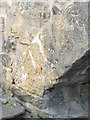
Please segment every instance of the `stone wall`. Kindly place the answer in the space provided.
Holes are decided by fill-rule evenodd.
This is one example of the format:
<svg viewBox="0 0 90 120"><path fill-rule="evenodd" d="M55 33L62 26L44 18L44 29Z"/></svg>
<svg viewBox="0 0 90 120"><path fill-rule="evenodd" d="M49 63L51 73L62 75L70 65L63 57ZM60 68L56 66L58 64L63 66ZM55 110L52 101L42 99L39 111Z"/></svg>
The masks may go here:
<svg viewBox="0 0 90 120"><path fill-rule="evenodd" d="M86 99L84 100L85 106L84 105L85 110L83 109L80 96L82 94L81 87L83 85L78 85L85 83L85 87L88 82L87 74L88 64L88 56L89 52L88 43L88 2L75 2L66 0L65 3L59 0L55 0L51 1L47 1L39 2L15 2L15 1L10 4L9 2L1 2L0 5L0 63L1 69L0 67L0 72L2 87L7 90L11 90L15 95L24 100L34 104L40 109L46 109L47 113L55 117L59 117L64 115L68 116L69 112L66 115L65 112L71 110L70 116L75 116L74 112L78 117L77 111L82 113L78 116L86 116L87 110L87 106ZM57 109L58 103L63 110ZM77 109L80 102L80 109ZM77 107L74 109L75 104ZM55 86L55 89L52 88Z"/></svg>

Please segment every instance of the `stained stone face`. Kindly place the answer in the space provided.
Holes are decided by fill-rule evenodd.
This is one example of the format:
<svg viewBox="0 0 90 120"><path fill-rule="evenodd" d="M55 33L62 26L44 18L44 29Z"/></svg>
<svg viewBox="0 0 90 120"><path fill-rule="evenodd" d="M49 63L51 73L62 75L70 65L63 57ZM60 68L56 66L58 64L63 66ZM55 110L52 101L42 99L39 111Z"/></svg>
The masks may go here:
<svg viewBox="0 0 90 120"><path fill-rule="evenodd" d="M12 82L21 89L27 91L31 94L35 94L41 96L43 95L45 89L52 87L54 85L59 82L61 83L64 81L60 79L59 78L71 68L73 63L74 63L81 58L88 49L88 38L87 29L88 29L87 25L88 17L87 10L88 6L87 3L83 4L84 3L75 3L71 2L71 3L67 2L63 3L59 1L57 2L53 1L52 4L49 2L44 2L46 3L40 2L18 3L13 3L11 7L7 5L7 9L4 20L5 24L5 28L4 35L5 41L3 44L3 51L8 53L4 55L2 55L2 61L3 65L10 68L11 74L10 72ZM78 80L77 78L76 83Z"/></svg>

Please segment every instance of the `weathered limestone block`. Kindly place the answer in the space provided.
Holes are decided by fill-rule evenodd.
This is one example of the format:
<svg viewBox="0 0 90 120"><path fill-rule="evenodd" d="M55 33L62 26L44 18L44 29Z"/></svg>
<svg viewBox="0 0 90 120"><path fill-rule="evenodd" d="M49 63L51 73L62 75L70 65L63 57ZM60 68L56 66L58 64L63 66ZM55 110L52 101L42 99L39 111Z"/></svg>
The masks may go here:
<svg viewBox="0 0 90 120"><path fill-rule="evenodd" d="M2 85L4 89L11 89L15 96L17 96L22 100L29 103L25 103L26 109L30 109L30 111L36 111L41 117L60 118L65 118L88 117L88 97L87 93L88 86L88 74L87 76L88 68L88 58L90 55L90 51L88 47L88 3L78 2L73 3L73 1L64 0L66 1L61 3L61 0L54 0L52 1L48 0L48 2L12 2L12 5L8 3L8 4L2 2L0 9L4 12L0 12L0 18L4 21L0 25L0 40L3 40L0 44L0 49L2 53L0 56L0 75L3 81L3 85ZM31 103L32 105L28 104Z"/></svg>
<svg viewBox="0 0 90 120"><path fill-rule="evenodd" d="M13 83L20 88L32 94L35 94L41 96L43 95L45 89L47 89L60 82L61 84L64 80L58 79L72 67L73 63L74 63L82 57L88 49L88 43L87 22L88 18L87 9L87 3L83 4L84 3L73 3L73 2L69 5L56 2L52 4L48 2L44 4L45 3L36 3L32 2L34 3L19 3L19 5L14 3L11 7L7 7L7 11L5 17L5 37L6 39L2 49L8 53L6 62L6 66L11 68L12 70L12 83ZM75 82L77 83L79 78L75 78ZM2 58L3 60L6 56L6 55ZM86 10L82 10L85 8L86 6ZM58 6L62 6L63 7L58 7Z"/></svg>

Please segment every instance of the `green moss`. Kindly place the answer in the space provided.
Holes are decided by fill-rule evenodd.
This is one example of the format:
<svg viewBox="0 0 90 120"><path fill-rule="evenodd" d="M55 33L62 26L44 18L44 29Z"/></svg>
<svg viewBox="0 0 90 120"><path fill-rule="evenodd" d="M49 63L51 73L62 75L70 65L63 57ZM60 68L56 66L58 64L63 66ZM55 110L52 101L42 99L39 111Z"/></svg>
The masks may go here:
<svg viewBox="0 0 90 120"><path fill-rule="evenodd" d="M35 119L36 118L39 120L40 120L41 117L40 117L37 109L35 108L33 108L32 113Z"/></svg>
<svg viewBox="0 0 90 120"><path fill-rule="evenodd" d="M36 107L38 106L34 103L30 103L34 106Z"/></svg>
<svg viewBox="0 0 90 120"><path fill-rule="evenodd" d="M10 101L7 101L6 107L7 106L14 106L14 103Z"/></svg>
<svg viewBox="0 0 90 120"><path fill-rule="evenodd" d="M39 120L41 120L41 118L38 113L36 118Z"/></svg>
<svg viewBox="0 0 90 120"><path fill-rule="evenodd" d="M35 118L38 118L36 119L40 120L40 117L38 113L36 113L34 114Z"/></svg>

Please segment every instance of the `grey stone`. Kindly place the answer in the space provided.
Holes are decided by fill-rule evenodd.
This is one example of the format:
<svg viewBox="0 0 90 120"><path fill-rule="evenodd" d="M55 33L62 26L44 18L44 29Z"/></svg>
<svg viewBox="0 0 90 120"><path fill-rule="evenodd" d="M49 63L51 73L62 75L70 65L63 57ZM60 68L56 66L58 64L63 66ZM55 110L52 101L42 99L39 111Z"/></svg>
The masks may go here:
<svg viewBox="0 0 90 120"><path fill-rule="evenodd" d="M4 119L13 118L22 114L24 114L25 110L23 106L22 107L19 103L15 103L17 102L12 98L10 96L6 95L7 94L2 92L4 91L0 88L1 89L0 92L0 109L1 107L0 112L0 118Z"/></svg>
<svg viewBox="0 0 90 120"><path fill-rule="evenodd" d="M0 93L1 96L0 103L2 107L2 114L3 118L8 118L17 116L23 113L22 118L31 117L31 114L35 118L41 117L44 118L88 118L88 91L87 89L90 85L88 85L88 78L87 74L88 70L88 56L90 56L90 51L88 47L88 3L79 2L75 2L66 0L64 3L59 0L53 0L46 3L42 2L30 2L12 3L12 6L7 6L9 5L4 6L6 11L6 16L5 20L1 21L0 30L1 30L0 35L1 35L0 39L4 38L3 45L1 41L0 51L6 53L0 56L1 65L0 63L0 75L2 80L1 83L4 89L5 89L7 85L9 90L10 89L14 96L18 97L20 99L17 104L14 99L9 97L5 94ZM23 105L27 111L24 113L24 108L21 106ZM2 25L4 21L5 22L5 26Z"/></svg>
<svg viewBox="0 0 90 120"><path fill-rule="evenodd" d="M32 113L26 110L24 114L17 117L18 118L24 118L28 119L33 118L35 119L35 117L33 117Z"/></svg>
<svg viewBox="0 0 90 120"><path fill-rule="evenodd" d="M15 118L15 117L20 115L24 113L25 112L23 107L19 106L21 105L12 106L8 106L2 105L2 117L3 119L8 118L6 119L11 118Z"/></svg>
<svg viewBox="0 0 90 120"><path fill-rule="evenodd" d="M0 64L0 88L3 83L5 79L5 71L2 64ZM1 58L2 58L2 57L1 56Z"/></svg>
<svg viewBox="0 0 90 120"><path fill-rule="evenodd" d="M7 103L7 100L2 98L0 98L0 102L5 103L3 104Z"/></svg>
<svg viewBox="0 0 90 120"><path fill-rule="evenodd" d="M43 118L49 117L47 118L88 118L88 108L87 110L88 104L88 89L89 85L88 84L86 85L56 85L52 88L47 90L44 95L43 98L44 99L36 99L39 97L34 97L34 95L32 101L31 98L29 94L28 95L24 95L24 96L21 94L18 96L21 101L15 100L17 101L23 105L27 111L31 112L33 115L33 117L37 117L35 115L39 116ZM28 102L28 103L26 102L27 100ZM21 95L22 97L19 96ZM30 98L30 102L29 100Z"/></svg>
<svg viewBox="0 0 90 120"><path fill-rule="evenodd" d="M7 54L3 54L2 57L2 64L7 67L10 67L10 63L11 59L10 58Z"/></svg>

